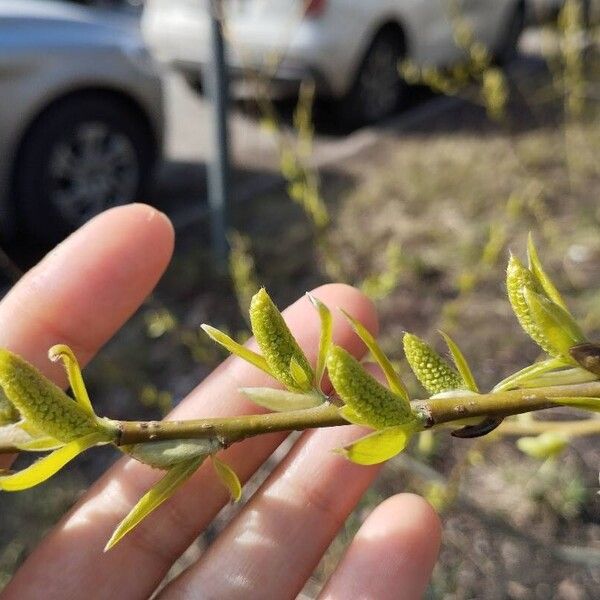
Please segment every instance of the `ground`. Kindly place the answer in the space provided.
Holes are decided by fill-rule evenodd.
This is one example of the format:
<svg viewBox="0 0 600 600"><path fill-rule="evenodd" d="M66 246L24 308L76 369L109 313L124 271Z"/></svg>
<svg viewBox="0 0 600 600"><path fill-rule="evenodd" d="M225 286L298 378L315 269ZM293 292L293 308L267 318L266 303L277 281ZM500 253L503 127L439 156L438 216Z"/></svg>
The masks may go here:
<svg viewBox="0 0 600 600"><path fill-rule="evenodd" d="M596 91L598 71L587 71L591 82L583 115L565 116L561 86L541 61L524 61L510 72L510 104L505 118L493 121L478 102L477 84L472 82L443 113L392 129L378 128L375 142L321 169L320 190L332 221L320 234L300 207L287 197L285 184L274 185L251 200L234 204L233 226L248 238L258 280L282 307L316 285L335 278L364 286L375 298L381 317L381 341L405 376L414 397L422 393L401 358L402 331L415 332L441 349L437 328L451 333L468 357L483 390L539 356L512 316L502 286L508 249L524 258L527 231L533 231L543 260L592 339L600 333L599 167L600 132ZM558 459L541 463L519 453L512 440L459 441L442 432L432 440L423 439L404 456L390 462L348 522L304 591L307 598L313 597L363 517L383 498L398 491L411 490L426 494L443 511L444 543L428 595L433 599L594 599L600 584L600 506L597 493L600 452L592 439L576 439ZM117 418L153 418L192 389L222 357L197 330L204 321L241 335L247 329L231 281L213 269L206 243L206 223L182 228L174 261L153 297L85 371L98 412ZM87 455L45 487L3 500L3 514L9 516L1 534L0 572L5 580L43 533L114 456L108 452ZM177 568L199 553L237 508L228 508ZM246 490L246 497L266 472L262 471ZM590 52L588 69L598 59Z"/></svg>

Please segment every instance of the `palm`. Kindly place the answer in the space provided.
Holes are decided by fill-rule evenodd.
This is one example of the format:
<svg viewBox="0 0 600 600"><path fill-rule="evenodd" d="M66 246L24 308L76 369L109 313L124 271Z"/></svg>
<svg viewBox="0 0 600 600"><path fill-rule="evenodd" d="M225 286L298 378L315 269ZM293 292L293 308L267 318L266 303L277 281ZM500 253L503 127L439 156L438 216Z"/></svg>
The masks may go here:
<svg viewBox="0 0 600 600"><path fill-rule="evenodd" d="M355 465L327 451L361 435L354 426L304 433L284 459L203 556L162 590L165 598L292 598L297 595L340 527L376 475L378 470ZM0 304L0 345L25 357L55 381L65 384L63 371L47 361L46 351L56 343L68 343L85 364L147 297L167 265L173 248L173 231L166 218L148 206L136 205L108 211L80 230L21 280ZM79 598L84 593L93 598L149 598L173 564L227 502L227 494L209 469L201 468L182 489L109 553L101 552L114 527L161 474L137 462L123 458L103 476L40 544L3 592L4 598ZM439 523L427 504L412 495L399 495L384 502L368 517L323 591L323 598L419 598L426 584L439 546ZM175 409L172 417L225 416L248 412L250 403L237 392L237 387L265 385L264 375L238 359L228 359ZM240 443L226 452L227 460L246 481L283 440L285 434L272 434ZM377 322L372 306L359 292L346 286L330 285L318 289L318 296L332 306L341 306L374 330ZM285 310L286 320L306 351L316 347L319 326L304 317L312 308L304 298ZM343 318L336 318L334 333L335 342L358 357L364 350Z"/></svg>

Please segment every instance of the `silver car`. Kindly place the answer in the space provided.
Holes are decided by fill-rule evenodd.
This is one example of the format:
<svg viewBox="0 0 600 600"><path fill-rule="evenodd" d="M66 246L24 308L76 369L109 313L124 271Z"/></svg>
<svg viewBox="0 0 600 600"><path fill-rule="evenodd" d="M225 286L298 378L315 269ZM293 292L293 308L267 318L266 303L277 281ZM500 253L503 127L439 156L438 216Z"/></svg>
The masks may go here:
<svg viewBox="0 0 600 600"><path fill-rule="evenodd" d="M46 241L63 235L105 208L143 198L151 180L155 164L161 153L163 132L163 102L160 76L138 33L136 25L75 4L38 0L0 0L0 233L5 237L20 233L29 233Z"/></svg>

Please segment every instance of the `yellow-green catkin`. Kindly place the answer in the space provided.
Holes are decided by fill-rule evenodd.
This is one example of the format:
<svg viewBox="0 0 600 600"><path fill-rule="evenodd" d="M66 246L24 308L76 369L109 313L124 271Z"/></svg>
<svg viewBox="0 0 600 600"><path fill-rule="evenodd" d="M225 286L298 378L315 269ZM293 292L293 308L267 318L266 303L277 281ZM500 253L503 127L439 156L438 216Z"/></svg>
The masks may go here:
<svg viewBox="0 0 600 600"><path fill-rule="evenodd" d="M488 115L494 119L501 119L505 114L506 105L508 100L509 94L507 87L506 79L502 71L496 68L488 68L483 72L482 93Z"/></svg>
<svg viewBox="0 0 600 600"><path fill-rule="evenodd" d="M508 298L514 312L521 326L528 335L545 351L552 356L556 356L557 352L531 316L531 311L525 297L523 290L527 288L538 294L545 296L544 292L531 271L525 267L519 259L511 255L508 263L506 284Z"/></svg>
<svg viewBox="0 0 600 600"><path fill-rule="evenodd" d="M435 394L458 389L467 389L466 384L460 376L443 358L421 339L412 334L406 333L403 339L404 352L411 368L419 381L430 394Z"/></svg>
<svg viewBox="0 0 600 600"><path fill-rule="evenodd" d="M33 366L17 355L5 349L0 349L0 384L9 400L25 421L43 433L65 443L99 430L99 426L94 416L85 411L62 390L43 375Z"/></svg>
<svg viewBox="0 0 600 600"><path fill-rule="evenodd" d="M0 391L0 426L8 424L17 422L19 420L19 416L18 412L6 397Z"/></svg>
<svg viewBox="0 0 600 600"><path fill-rule="evenodd" d="M307 391L314 379L313 371L306 357L300 348L286 324L281 314L269 296L264 288L263 288L253 296L250 307L250 317L253 333L265 359L274 376L289 389L297 391ZM297 363L306 374L308 382L307 386L300 386L290 371L290 364L293 357Z"/></svg>
<svg viewBox="0 0 600 600"><path fill-rule="evenodd" d="M374 428L383 428L408 422L412 417L410 406L408 402L393 393L368 374L358 361L340 347L334 346L330 351L327 364L329 377L335 390L344 403L365 419Z"/></svg>

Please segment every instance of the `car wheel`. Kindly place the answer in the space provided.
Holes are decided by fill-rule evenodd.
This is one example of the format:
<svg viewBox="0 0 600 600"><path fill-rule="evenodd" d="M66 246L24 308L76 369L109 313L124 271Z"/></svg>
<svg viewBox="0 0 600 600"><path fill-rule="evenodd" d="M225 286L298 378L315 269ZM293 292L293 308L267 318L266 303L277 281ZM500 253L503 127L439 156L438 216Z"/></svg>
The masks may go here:
<svg viewBox="0 0 600 600"><path fill-rule="evenodd" d="M132 202L141 197L149 187L157 153L155 139L139 113L118 98L86 96L75 97L59 102L43 113L27 134L17 158L14 196L17 214L28 233L44 241L56 241L107 208Z"/></svg>
<svg viewBox="0 0 600 600"><path fill-rule="evenodd" d="M511 62L518 54L518 43L525 25L525 11L523 3L518 3L514 8L505 26L499 47L495 53L496 62L501 65L505 65Z"/></svg>
<svg viewBox="0 0 600 600"><path fill-rule="evenodd" d="M340 117L346 125L356 125L376 122L392 114L398 107L405 93L406 85L399 74L398 63L402 56L402 46L400 34L389 30L378 33L373 41L361 63L350 91L340 102Z"/></svg>

